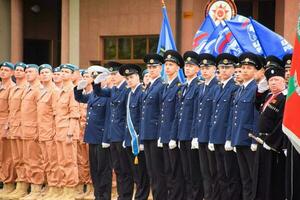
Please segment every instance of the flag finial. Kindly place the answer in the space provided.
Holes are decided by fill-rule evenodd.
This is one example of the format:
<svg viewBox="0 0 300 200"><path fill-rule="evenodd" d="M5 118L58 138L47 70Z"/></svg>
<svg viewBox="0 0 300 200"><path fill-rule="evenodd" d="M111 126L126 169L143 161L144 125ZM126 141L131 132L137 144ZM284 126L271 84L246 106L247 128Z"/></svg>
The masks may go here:
<svg viewBox="0 0 300 200"><path fill-rule="evenodd" d="M162 7L166 7L165 2L164 0L161 0L162 4Z"/></svg>

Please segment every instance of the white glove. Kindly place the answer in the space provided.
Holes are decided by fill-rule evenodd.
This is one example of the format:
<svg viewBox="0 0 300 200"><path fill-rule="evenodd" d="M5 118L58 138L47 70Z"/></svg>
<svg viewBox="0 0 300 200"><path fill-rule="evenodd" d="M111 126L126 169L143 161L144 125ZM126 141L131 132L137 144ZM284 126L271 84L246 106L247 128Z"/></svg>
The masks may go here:
<svg viewBox="0 0 300 200"><path fill-rule="evenodd" d="M125 141L125 139L122 143L122 147L125 148L126 148Z"/></svg>
<svg viewBox="0 0 300 200"><path fill-rule="evenodd" d="M269 146L265 143L263 143L263 148L265 148L267 150L271 150L271 147Z"/></svg>
<svg viewBox="0 0 300 200"><path fill-rule="evenodd" d="M287 157L287 149L283 149L283 152L286 157Z"/></svg>
<svg viewBox="0 0 300 200"><path fill-rule="evenodd" d="M251 144L250 148L252 152L253 150L253 152L257 151L257 144Z"/></svg>
<svg viewBox="0 0 300 200"><path fill-rule="evenodd" d="M215 151L214 144L212 143L208 143L208 149L211 151Z"/></svg>
<svg viewBox="0 0 300 200"><path fill-rule="evenodd" d="M102 148L109 148L111 146L109 145L111 144L107 143L102 142Z"/></svg>
<svg viewBox="0 0 300 200"><path fill-rule="evenodd" d="M258 93L262 93L268 90L269 88L268 83L266 79L265 78L262 82L258 83L257 87L258 85Z"/></svg>
<svg viewBox="0 0 300 200"><path fill-rule="evenodd" d="M144 151L144 145L142 144L139 145L139 150L142 151Z"/></svg>
<svg viewBox="0 0 300 200"><path fill-rule="evenodd" d="M174 140L170 140L169 145L169 149L173 149L177 147L176 141Z"/></svg>
<svg viewBox="0 0 300 200"><path fill-rule="evenodd" d="M163 144L161 142L161 138L159 138L157 142L157 147L162 148L163 146Z"/></svg>
<svg viewBox="0 0 300 200"><path fill-rule="evenodd" d="M85 88L86 88L87 84L88 86L88 81L87 81L83 79L84 80L80 80L77 85L77 90L81 90Z"/></svg>
<svg viewBox="0 0 300 200"><path fill-rule="evenodd" d="M96 84L100 84L98 83L105 81L108 77L109 75L110 74L105 72L100 74L94 79L94 83Z"/></svg>
<svg viewBox="0 0 300 200"><path fill-rule="evenodd" d="M178 147L180 150L180 141L178 141Z"/></svg>
<svg viewBox="0 0 300 200"><path fill-rule="evenodd" d="M233 147L233 150L236 154L237 152L236 147Z"/></svg>
<svg viewBox="0 0 300 200"><path fill-rule="evenodd" d="M233 147L231 145L231 141L227 140L225 143L224 147L225 151L232 151L233 149Z"/></svg>
<svg viewBox="0 0 300 200"><path fill-rule="evenodd" d="M193 138L191 144L191 149L199 149L199 147L198 138Z"/></svg>

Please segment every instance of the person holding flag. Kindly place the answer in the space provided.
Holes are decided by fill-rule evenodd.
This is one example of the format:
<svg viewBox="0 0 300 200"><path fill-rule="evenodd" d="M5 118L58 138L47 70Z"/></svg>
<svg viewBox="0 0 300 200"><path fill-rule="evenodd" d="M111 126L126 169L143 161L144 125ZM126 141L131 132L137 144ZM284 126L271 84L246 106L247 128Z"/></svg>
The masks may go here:
<svg viewBox="0 0 300 200"><path fill-rule="evenodd" d="M141 75L141 69L138 65L132 64L122 64L119 70L120 75L124 76L126 80L127 84L130 89L127 100L126 107L126 132L125 137L124 144L131 167L133 174L134 181L136 185L136 191L134 197L135 200L147 200L150 192L150 180L147 172L146 165L146 161L144 151L144 146L141 141L139 137L140 130L141 98L143 94L142 87L140 80L139 75Z"/></svg>

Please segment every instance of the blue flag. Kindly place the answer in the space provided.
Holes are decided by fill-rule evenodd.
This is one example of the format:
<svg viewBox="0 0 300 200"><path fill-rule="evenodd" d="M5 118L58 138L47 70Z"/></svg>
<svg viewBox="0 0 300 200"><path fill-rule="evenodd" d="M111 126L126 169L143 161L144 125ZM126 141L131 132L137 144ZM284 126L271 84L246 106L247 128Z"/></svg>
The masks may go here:
<svg viewBox="0 0 300 200"><path fill-rule="evenodd" d="M214 31L216 27L215 23L214 22L210 16L211 15L207 15L205 19L200 27L196 33L193 40L193 51L200 53L202 49L203 49L207 42L210 36Z"/></svg>
<svg viewBox="0 0 300 200"><path fill-rule="evenodd" d="M265 53L265 56L273 55L278 57L278 58L282 59L284 55L293 53L293 49L292 47L283 37L264 26L255 20L254 19L250 19L262 48Z"/></svg>
<svg viewBox="0 0 300 200"><path fill-rule="evenodd" d="M166 8L164 5L162 10L163 12L163 19L160 34L157 51L157 53L163 56L164 52L168 50L177 50L176 47L172 32L168 17ZM182 69L180 69L178 73L178 77L180 82L183 83L185 82L185 78ZM165 81L166 79L165 68L163 64L162 69L161 76Z"/></svg>
<svg viewBox="0 0 300 200"><path fill-rule="evenodd" d="M207 53L214 54L214 52L215 44L217 40L220 33L221 31L222 33L223 27L220 23L214 30L211 34L207 41L206 42L205 46L201 49L200 53Z"/></svg>
<svg viewBox="0 0 300 200"><path fill-rule="evenodd" d="M242 20L231 20L225 21L226 24L236 39L239 45L245 53L246 52L251 52L253 53L262 55L263 54L265 55L261 46L258 39L254 29L249 19L247 18L242 18Z"/></svg>

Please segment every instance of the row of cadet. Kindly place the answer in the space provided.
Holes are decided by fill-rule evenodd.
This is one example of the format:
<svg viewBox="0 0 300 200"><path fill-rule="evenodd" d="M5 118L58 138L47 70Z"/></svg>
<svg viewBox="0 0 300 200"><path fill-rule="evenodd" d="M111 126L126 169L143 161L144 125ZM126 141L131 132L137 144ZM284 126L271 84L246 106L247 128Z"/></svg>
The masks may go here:
<svg viewBox="0 0 300 200"><path fill-rule="evenodd" d="M154 199L258 199L257 195L264 195L263 199L275 199L288 194L283 190L275 190L282 194L272 195L262 188L270 187L274 184L261 184L257 173L267 174L265 170L261 172L261 161L286 160L285 155L289 143L280 129L283 109L281 99L285 94L285 71L290 65L291 55L287 55L284 62L273 56L265 59L251 53L243 53L239 59L229 54L221 54L216 58L209 54L197 54L188 50L182 57L178 52L170 50L162 56L155 54L148 54L144 59L148 70L143 72L144 82L140 84L141 69L138 65L109 62L106 68L94 66L82 72L82 81L79 70L74 64L63 64L52 73L51 66L18 63L14 66L7 62L1 64L0 76L2 80L0 96L3 103L3 122L0 157L1 180L5 183L0 195L2 199L58 199L91 198L91 181L94 185L94 199L110 199L112 169L116 172L118 199L147 199L151 188ZM187 81L181 85L177 76L182 67ZM160 76L163 63L168 81L163 83ZM268 150L269 155L264 160L257 149ZM275 174L270 173L263 181L273 180ZM84 183L88 185L88 191L82 195ZM273 182L283 188L284 182ZM27 196L27 190L31 183L31 192ZM277 80L275 86L270 84L273 79ZM13 69L16 83L12 82ZM200 69L202 78L197 77ZM276 170L282 170L281 164ZM134 183L136 190L134 194Z"/></svg>

